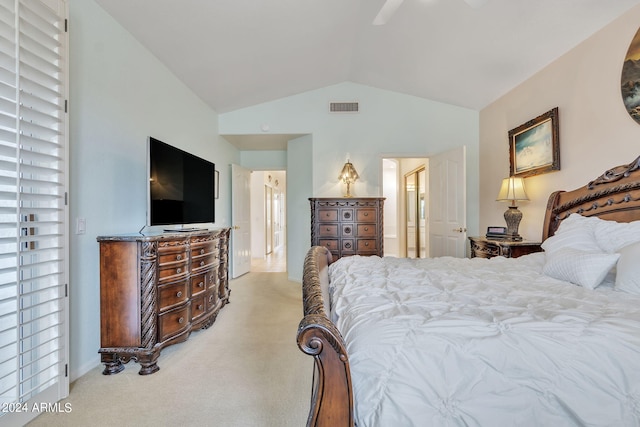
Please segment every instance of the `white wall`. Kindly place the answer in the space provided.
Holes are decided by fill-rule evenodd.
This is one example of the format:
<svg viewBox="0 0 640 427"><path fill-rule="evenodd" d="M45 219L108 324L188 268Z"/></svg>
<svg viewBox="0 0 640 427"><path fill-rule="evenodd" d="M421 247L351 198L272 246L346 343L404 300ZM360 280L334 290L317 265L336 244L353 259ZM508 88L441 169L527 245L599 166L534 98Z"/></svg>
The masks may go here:
<svg viewBox="0 0 640 427"><path fill-rule="evenodd" d="M239 151L218 136L217 113L208 107L92 0L70 0L70 141L71 153L70 176L70 206L73 232L75 218L86 218L86 235L71 235L70 308L70 364L72 380L99 364L100 331L99 294L99 251L96 236L103 235L138 232L146 223L146 146L148 137L152 136L215 162L221 178L220 195L216 208L217 226L229 226L230 217L230 163L239 161Z"/></svg>
<svg viewBox="0 0 640 427"><path fill-rule="evenodd" d="M252 170L285 170L287 163L287 154L286 150L282 151L278 150L265 151L261 150L252 150L248 151L241 151L240 153L241 165L246 168Z"/></svg>
<svg viewBox="0 0 640 427"><path fill-rule="evenodd" d="M502 178L509 176L509 156L508 131L554 107L559 107L560 171L528 178L524 182L531 201L518 204L524 216L520 226L520 235L533 241L541 238L545 208L549 194L555 190L570 190L584 185L611 167L632 162L640 153L640 126L630 118L623 104L621 94L621 70L628 47L640 24L640 5L636 7L551 64L528 80L480 112L480 225L482 230L491 225L504 225L503 213L507 208L504 203L495 201Z"/></svg>
<svg viewBox="0 0 640 427"><path fill-rule="evenodd" d="M289 280L296 280L301 282L303 271L303 259L311 244L310 227L310 203L307 195L312 194L312 179L313 171L316 165L312 156L312 135L306 135L288 142L287 161L288 166L286 171L287 179L286 191L287 251L287 271Z"/></svg>
<svg viewBox="0 0 640 427"><path fill-rule="evenodd" d="M355 196L382 196L381 157L424 157L465 145L468 153L467 228L476 234L478 229L478 112L424 99L347 82L243 109L219 115L219 129L222 134L257 134L264 123L268 124L272 133L287 133L309 134L313 136L301 140L310 142L313 161L312 187L300 193L287 190L289 206L293 203L300 208L288 211L289 225L294 218L310 217L308 197L342 197L343 187L336 179L348 155L361 177L351 188ZM308 222L298 235L289 227L288 257L289 276L294 280L300 280L304 255L310 243L310 225ZM337 114L328 112L330 101L359 101L360 113ZM291 171L292 163L288 158L287 183L295 182L306 177L299 177ZM310 171L295 168L306 175ZM298 142L289 142L289 149ZM299 264L298 274L292 271Z"/></svg>

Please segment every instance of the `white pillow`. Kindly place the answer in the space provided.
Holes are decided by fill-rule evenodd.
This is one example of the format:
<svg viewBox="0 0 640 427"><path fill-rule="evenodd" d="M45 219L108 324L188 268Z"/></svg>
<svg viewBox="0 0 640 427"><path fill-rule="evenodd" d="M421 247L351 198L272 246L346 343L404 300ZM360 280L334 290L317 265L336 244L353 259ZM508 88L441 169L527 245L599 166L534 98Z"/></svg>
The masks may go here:
<svg viewBox="0 0 640 427"><path fill-rule="evenodd" d="M548 254L564 248L573 248L589 252L596 252L601 253L602 251L597 242L595 235L595 229L600 219L593 217L585 217L579 214L573 213L563 220L555 234L547 239L542 243L542 247Z"/></svg>
<svg viewBox="0 0 640 427"><path fill-rule="evenodd" d="M548 276L582 286L589 289L595 289L603 280L607 274L616 263L621 254L594 253L572 248L563 248L553 252L546 254L546 261L543 269L543 273Z"/></svg>
<svg viewBox="0 0 640 427"><path fill-rule="evenodd" d="M640 242L638 242L625 247L620 250L620 258L617 265L617 270L615 284L615 289L634 294L640 294Z"/></svg>
<svg viewBox="0 0 640 427"><path fill-rule="evenodd" d="M597 243L605 252L612 253L617 252L621 249L633 243L640 241L640 221L635 221L628 223L619 223L614 221L602 220L600 219L596 225L594 233Z"/></svg>

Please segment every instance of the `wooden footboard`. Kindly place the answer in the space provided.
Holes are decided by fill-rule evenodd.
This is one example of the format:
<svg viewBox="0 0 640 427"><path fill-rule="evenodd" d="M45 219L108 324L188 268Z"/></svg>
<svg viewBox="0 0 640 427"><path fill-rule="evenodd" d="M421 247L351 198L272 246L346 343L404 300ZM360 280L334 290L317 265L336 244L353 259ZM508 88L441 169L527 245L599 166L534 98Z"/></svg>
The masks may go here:
<svg viewBox="0 0 640 427"><path fill-rule="evenodd" d="M304 262L303 283L303 295L304 317L298 326L297 343L302 352L314 357L314 379L312 387L311 406L306 426L318 427L325 426L330 427L353 426L353 397L349 363L344 341L340 333L329 317L330 309L328 266L332 259L329 251L325 247L315 246L308 251Z"/></svg>

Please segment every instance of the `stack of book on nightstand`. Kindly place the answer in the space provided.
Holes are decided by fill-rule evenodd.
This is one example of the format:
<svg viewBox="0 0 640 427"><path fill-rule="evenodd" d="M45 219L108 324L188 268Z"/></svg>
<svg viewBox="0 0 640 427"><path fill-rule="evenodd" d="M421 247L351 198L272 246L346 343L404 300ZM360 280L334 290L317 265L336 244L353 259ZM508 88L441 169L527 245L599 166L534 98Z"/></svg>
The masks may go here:
<svg viewBox="0 0 640 427"><path fill-rule="evenodd" d="M505 227L491 226L487 228L486 238L490 240L496 240L517 241L521 241L522 237L517 234L511 234L507 232L507 228Z"/></svg>
<svg viewBox="0 0 640 427"><path fill-rule="evenodd" d="M486 238L490 240L508 240L508 236L505 234L488 233L486 234Z"/></svg>

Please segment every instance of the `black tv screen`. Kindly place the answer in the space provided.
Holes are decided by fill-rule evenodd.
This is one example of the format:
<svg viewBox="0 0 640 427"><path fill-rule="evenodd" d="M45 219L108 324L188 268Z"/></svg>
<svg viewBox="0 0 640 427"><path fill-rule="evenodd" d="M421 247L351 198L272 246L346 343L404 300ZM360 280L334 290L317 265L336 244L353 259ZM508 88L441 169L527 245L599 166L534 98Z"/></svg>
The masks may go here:
<svg viewBox="0 0 640 427"><path fill-rule="evenodd" d="M171 225L215 222L215 164L206 160L150 137L148 150L149 182L149 189L148 224L152 226L159 225Z"/></svg>

